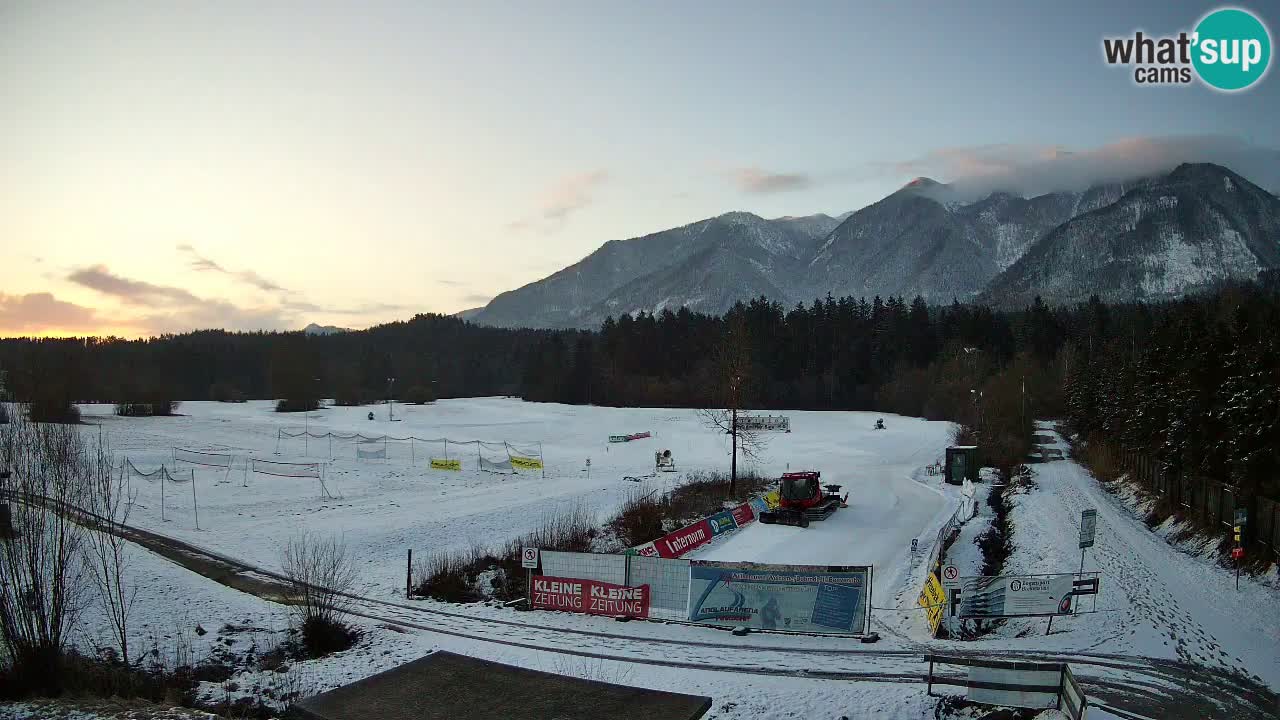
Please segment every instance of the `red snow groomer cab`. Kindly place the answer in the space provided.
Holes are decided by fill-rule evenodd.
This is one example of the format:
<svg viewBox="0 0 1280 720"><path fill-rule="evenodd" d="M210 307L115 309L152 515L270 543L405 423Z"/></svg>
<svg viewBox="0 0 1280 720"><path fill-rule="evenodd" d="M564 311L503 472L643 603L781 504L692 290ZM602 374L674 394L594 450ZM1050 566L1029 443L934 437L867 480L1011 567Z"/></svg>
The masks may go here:
<svg viewBox="0 0 1280 720"><path fill-rule="evenodd" d="M779 482L779 505L778 509L761 513L759 518L762 523L808 527L810 520L824 520L839 508L847 506L847 492L843 498L838 493L842 485L834 484L821 485L819 471L806 471L784 473Z"/></svg>

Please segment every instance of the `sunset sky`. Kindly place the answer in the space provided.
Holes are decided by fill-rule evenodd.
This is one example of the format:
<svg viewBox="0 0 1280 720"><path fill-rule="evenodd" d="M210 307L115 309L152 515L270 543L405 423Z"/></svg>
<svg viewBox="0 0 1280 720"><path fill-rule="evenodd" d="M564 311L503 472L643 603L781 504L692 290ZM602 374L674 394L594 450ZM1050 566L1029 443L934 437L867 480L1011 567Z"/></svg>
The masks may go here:
<svg viewBox="0 0 1280 720"><path fill-rule="evenodd" d="M457 312L574 263L609 239L633 237L737 209L768 216L854 211L922 173L946 181L1019 169L1072 151L1076 162L1158 161L1170 157L1252 157L1280 146L1280 82L1274 71L1248 93L1222 94L1199 87L1136 88L1128 71L1102 63L1102 36L1188 30L1214 3L843 2L522 2L9 2L0 3L0 335L112 333L133 336L206 327L298 329L310 322L359 328L424 312ZM1235 3L1256 10L1277 35L1275 4Z"/></svg>

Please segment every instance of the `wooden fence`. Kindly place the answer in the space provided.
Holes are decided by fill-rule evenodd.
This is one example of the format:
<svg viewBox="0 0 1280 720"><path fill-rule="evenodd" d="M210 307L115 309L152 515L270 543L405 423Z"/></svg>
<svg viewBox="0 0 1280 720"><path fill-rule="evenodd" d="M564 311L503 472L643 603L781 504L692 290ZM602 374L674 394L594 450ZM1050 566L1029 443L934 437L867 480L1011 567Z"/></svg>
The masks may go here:
<svg viewBox="0 0 1280 720"><path fill-rule="evenodd" d="M1238 489L1228 484L1200 476L1172 473L1163 469L1155 459L1137 450L1123 449L1116 452L1120 467L1142 486L1156 495L1166 499L1176 510L1206 528L1222 528L1222 532L1231 533L1237 506L1246 508L1248 517L1242 536L1242 542L1247 549L1256 549L1269 553L1274 557L1280 557L1280 502L1262 496L1242 497Z"/></svg>

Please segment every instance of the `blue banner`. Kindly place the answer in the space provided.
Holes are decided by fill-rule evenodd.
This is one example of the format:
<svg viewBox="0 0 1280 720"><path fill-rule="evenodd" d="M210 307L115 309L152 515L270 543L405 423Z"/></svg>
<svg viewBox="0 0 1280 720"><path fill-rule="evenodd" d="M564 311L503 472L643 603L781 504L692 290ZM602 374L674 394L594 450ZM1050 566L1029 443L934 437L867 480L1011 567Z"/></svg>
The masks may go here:
<svg viewBox="0 0 1280 720"><path fill-rule="evenodd" d="M870 588L869 568L862 566L815 566L693 561L690 566L690 592L689 621L721 625L739 625L761 629L804 632L864 634L866 627L866 611Z"/></svg>
<svg viewBox="0 0 1280 720"><path fill-rule="evenodd" d="M737 525L732 515L731 511L723 511L707 518L707 521L710 525L714 536L730 530L736 529Z"/></svg>

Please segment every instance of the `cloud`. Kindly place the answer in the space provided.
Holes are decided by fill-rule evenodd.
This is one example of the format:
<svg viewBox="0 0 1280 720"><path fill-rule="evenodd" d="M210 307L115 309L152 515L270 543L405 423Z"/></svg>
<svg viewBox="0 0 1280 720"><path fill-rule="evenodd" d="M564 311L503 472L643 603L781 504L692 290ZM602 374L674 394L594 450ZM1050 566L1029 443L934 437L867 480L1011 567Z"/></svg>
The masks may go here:
<svg viewBox="0 0 1280 720"><path fill-rule="evenodd" d="M815 183L809 175L801 173L778 173L766 171L758 167L752 166L729 169L726 174L741 191L754 194L766 194L807 189Z"/></svg>
<svg viewBox="0 0 1280 720"><path fill-rule="evenodd" d="M479 305L486 304L493 299L493 295L490 294L474 293L465 295L461 299L461 301L469 305Z"/></svg>
<svg viewBox="0 0 1280 720"><path fill-rule="evenodd" d="M202 255L189 244L179 244L176 249L191 256L190 268L202 272L213 272L229 276L261 290L271 292L288 292L285 288L251 270L233 271L225 268L213 260Z"/></svg>
<svg viewBox="0 0 1280 720"><path fill-rule="evenodd" d="M148 314L138 319L135 324L149 334L175 333L204 329L223 329L231 331L292 330L301 328L300 319L290 311L279 307L241 307L226 300L204 300L198 305L180 309L174 312Z"/></svg>
<svg viewBox="0 0 1280 720"><path fill-rule="evenodd" d="M962 194L976 197L1000 190L1031 196L1057 191L1077 191L1102 183L1128 181L1168 172L1182 163L1215 163L1228 167L1273 193L1280 188L1280 151L1255 145L1234 137L1217 135L1189 135L1185 136L1153 136L1126 138L1097 148L1073 151L1061 146L1008 144L942 148L915 159L888 165L884 170L899 176L931 175L950 183Z"/></svg>
<svg viewBox="0 0 1280 720"><path fill-rule="evenodd" d="M105 265L95 265L90 267L74 271L67 279L72 282L103 294L115 297L126 303L144 305L167 303L194 304L199 303L200 299L182 288L163 286L122 277L114 274Z"/></svg>
<svg viewBox="0 0 1280 720"><path fill-rule="evenodd" d="M536 213L508 223L506 227L511 230L520 231L534 229L541 229L548 232L560 228L572 214L590 205L594 200L594 192L610 178L606 170L596 170L591 172L566 177L559 180L542 193L538 201Z"/></svg>
<svg viewBox="0 0 1280 720"><path fill-rule="evenodd" d="M49 292L21 295L6 295L0 292L0 334L9 335L57 330L68 331L90 331L101 326L102 322L92 309L57 299Z"/></svg>

